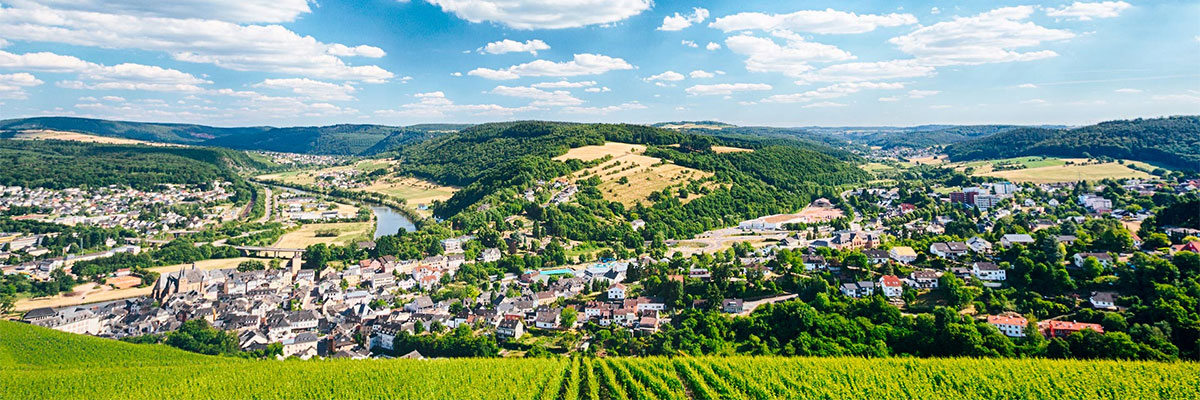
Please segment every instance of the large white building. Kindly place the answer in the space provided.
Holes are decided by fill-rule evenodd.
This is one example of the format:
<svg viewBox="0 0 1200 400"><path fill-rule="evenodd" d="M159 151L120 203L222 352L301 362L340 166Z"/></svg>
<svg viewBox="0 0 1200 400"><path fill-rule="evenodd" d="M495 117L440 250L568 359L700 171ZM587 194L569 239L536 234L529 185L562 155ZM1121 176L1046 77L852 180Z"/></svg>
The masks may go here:
<svg viewBox="0 0 1200 400"><path fill-rule="evenodd" d="M1026 337L1025 329L1028 323L1027 319L1015 313L1005 313L1000 315L989 315L987 319L989 324L995 327L1008 337Z"/></svg>

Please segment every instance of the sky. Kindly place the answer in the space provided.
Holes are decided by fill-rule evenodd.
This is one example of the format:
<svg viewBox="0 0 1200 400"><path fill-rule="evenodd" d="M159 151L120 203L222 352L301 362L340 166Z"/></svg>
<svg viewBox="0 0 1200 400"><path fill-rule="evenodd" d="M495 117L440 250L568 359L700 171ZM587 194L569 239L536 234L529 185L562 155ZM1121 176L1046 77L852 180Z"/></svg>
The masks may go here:
<svg viewBox="0 0 1200 400"><path fill-rule="evenodd" d="M1200 3L1194 0L1069 2L921 1L427 0L310 1L306 0L0 0L0 119L51 115L231 126L261 125L290 126L362 123L397 125L442 122L486 122L524 119L645 123L691 120L713 120L743 125L800 126L841 126L1004 123L1080 125L1115 119L1200 113Z"/></svg>

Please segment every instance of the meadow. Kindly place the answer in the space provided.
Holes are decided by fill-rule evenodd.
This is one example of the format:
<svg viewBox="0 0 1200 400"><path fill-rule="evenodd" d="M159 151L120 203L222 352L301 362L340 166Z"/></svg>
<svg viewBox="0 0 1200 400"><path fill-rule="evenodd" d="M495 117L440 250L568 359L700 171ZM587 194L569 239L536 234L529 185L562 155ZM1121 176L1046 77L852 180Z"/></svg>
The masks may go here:
<svg viewBox="0 0 1200 400"><path fill-rule="evenodd" d="M225 398L283 399L302 398L477 399L774 399L797 398L879 399L931 398L954 399L1184 399L1200 397L1200 364L1184 363L1020 359L802 358L735 356L731 357L703 357L494 359L257 361L192 354L161 345L139 345L66 333L0 320L0 397L9 399L84 398L92 399Z"/></svg>
<svg viewBox="0 0 1200 400"><path fill-rule="evenodd" d="M602 181L598 187L606 200L620 202L628 206L640 201L645 201L651 194L669 187L683 185L691 181L710 177L710 173L665 162L661 159L642 155L647 148L643 145L608 142L603 145L585 146L570 149L567 153L554 158L558 160L575 159L589 161L610 157L608 161L576 173L575 178L597 177ZM725 147L720 152L748 151L749 150Z"/></svg>

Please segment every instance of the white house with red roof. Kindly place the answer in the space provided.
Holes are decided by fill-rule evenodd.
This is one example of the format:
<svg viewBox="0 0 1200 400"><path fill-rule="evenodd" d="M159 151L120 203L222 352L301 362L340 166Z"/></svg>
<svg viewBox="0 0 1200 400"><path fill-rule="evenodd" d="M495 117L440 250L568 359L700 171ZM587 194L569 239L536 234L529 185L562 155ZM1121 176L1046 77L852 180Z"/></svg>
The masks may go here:
<svg viewBox="0 0 1200 400"><path fill-rule="evenodd" d="M1025 329L1028 323L1027 319L1018 314L1009 312L998 315L989 315L987 318L987 323L995 327L1008 337L1026 337Z"/></svg>
<svg viewBox="0 0 1200 400"><path fill-rule="evenodd" d="M888 297L893 297L893 298L902 296L903 290L903 285L901 280L896 275L885 275L880 278L879 287L883 294Z"/></svg>
<svg viewBox="0 0 1200 400"><path fill-rule="evenodd" d="M626 287L622 284L618 283L611 286L607 291L607 295L610 300L621 300L625 299L626 295Z"/></svg>

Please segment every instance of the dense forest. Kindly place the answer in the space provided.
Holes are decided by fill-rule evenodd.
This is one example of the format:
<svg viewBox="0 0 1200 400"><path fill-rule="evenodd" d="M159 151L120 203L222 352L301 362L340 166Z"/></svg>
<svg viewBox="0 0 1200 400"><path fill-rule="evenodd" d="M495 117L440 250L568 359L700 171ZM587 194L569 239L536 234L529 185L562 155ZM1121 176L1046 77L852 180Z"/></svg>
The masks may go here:
<svg viewBox="0 0 1200 400"><path fill-rule="evenodd" d="M111 145L56 141L0 140L0 162L7 166L0 171L0 185L61 189L84 186L98 187L112 185L126 185L143 190L150 190L161 184L204 184L216 181L242 182L234 172L235 167L255 167L261 163L239 152L224 149L208 148Z"/></svg>
<svg viewBox="0 0 1200 400"><path fill-rule="evenodd" d="M386 151L405 144L426 139L444 131L452 131L466 126L457 124L430 124L401 127L347 124L317 127L287 127L281 128L264 126L227 128L188 124L150 123L104 120L68 117L38 117L0 121L0 131L45 130L55 130L166 143L226 147L235 149L335 155L371 155Z"/></svg>
<svg viewBox="0 0 1200 400"><path fill-rule="evenodd" d="M1020 128L949 146L946 151L952 160L996 159L1023 156L1094 157L1108 157L1160 163L1188 170L1200 170L1200 116L1177 116L1165 118L1110 121L1094 125L1071 129Z"/></svg>
<svg viewBox="0 0 1200 400"><path fill-rule="evenodd" d="M900 147L923 148L935 146L942 146L1009 131L1018 128L1017 126L1005 125L971 125L969 126L958 126L938 127L931 129L917 129L894 132L883 132L866 135L862 140L869 145L878 146L884 149L888 149Z"/></svg>

